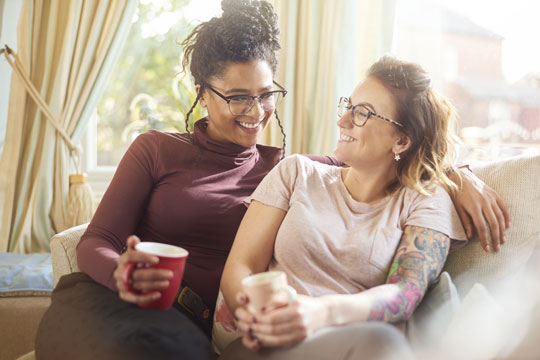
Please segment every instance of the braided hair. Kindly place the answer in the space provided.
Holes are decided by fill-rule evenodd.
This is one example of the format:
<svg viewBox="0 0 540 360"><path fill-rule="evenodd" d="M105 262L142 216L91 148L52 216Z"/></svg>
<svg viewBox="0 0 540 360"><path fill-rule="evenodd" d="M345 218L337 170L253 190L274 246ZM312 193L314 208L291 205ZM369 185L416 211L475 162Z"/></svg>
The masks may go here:
<svg viewBox="0 0 540 360"><path fill-rule="evenodd" d="M199 24L181 44L184 50L184 56L182 62L182 68L185 73L188 66L195 83L200 86L196 99L185 117L186 128L187 130L189 118L199 99L204 87L212 77L219 77L230 63L245 63L260 60L265 61L275 74L277 66L277 60L275 52L281 48L278 37L280 31L278 25L278 18L271 4L265 1L247 0L222 0L221 6L223 11L221 16ZM285 135L279 118L275 110L276 117L283 136L283 151L285 148Z"/></svg>

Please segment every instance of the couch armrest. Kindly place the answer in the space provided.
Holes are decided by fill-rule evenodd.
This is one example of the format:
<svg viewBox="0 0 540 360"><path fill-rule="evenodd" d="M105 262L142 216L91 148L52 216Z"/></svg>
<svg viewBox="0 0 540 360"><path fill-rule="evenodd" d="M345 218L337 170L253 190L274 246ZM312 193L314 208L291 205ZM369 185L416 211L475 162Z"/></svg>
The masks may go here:
<svg viewBox="0 0 540 360"><path fill-rule="evenodd" d="M52 259L53 277L54 287L58 283L59 279L64 275L79 271L77 263L76 251L76 247L82 235L86 229L88 224L84 224L68 229L53 236L50 243L51 255Z"/></svg>

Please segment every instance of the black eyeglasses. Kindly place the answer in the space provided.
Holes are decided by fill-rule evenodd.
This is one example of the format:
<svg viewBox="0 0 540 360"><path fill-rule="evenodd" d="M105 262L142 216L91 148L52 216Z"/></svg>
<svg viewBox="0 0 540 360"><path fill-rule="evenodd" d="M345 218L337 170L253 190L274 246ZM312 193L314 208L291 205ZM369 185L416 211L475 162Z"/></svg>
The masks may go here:
<svg viewBox="0 0 540 360"><path fill-rule="evenodd" d="M372 116L382 119L402 128L404 128L404 126L398 122L380 115L372 111L366 106L362 104L355 105L353 106L348 98L341 97L338 106L338 114L341 118L345 113L346 111L351 110L353 114L352 121L355 126L362 127L367 123L368 119Z"/></svg>
<svg viewBox="0 0 540 360"><path fill-rule="evenodd" d="M230 112L234 115L245 115L251 110L257 101L265 112L274 110L279 102L288 92L280 85L276 81L272 82L280 89L271 91L270 91L257 96L251 95L241 95L225 96L210 86L205 84L205 87L212 91L228 103Z"/></svg>

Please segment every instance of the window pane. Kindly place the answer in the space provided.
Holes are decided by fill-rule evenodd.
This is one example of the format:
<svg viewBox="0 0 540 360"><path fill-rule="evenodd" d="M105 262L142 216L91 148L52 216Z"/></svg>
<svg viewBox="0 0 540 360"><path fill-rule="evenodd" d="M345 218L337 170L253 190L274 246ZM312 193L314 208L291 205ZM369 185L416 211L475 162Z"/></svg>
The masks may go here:
<svg viewBox="0 0 540 360"><path fill-rule="evenodd" d="M185 131L184 115L189 109L195 98L193 83L190 75L181 74L181 48L179 44L200 21L204 21L220 13L220 0L160 0L141 0L133 20L132 27L120 58L113 71L103 96L97 107L98 124L97 148L97 166L117 165L129 145L137 135L151 129L167 131ZM205 116L198 107L191 117L196 119Z"/></svg>
<svg viewBox="0 0 540 360"><path fill-rule="evenodd" d="M535 34L540 33L540 23L537 19L540 9L540 4L533 0L495 1L481 0L430 0L398 0L394 33L394 51L399 57L419 63L429 70L434 79L434 86L444 94L450 97L460 114L460 135L466 144L461 154L465 161L484 161L526 153L540 153L540 48L536 45Z"/></svg>

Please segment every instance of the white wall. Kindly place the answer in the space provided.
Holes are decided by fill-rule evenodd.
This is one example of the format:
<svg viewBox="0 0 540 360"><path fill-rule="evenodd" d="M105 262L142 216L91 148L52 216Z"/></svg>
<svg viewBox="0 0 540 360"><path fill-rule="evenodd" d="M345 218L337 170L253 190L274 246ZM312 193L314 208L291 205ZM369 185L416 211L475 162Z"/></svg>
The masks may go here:
<svg viewBox="0 0 540 360"><path fill-rule="evenodd" d="M0 47L4 48L5 43L11 48L17 51L16 29L23 1L24 0L0 0ZM10 85L12 70L3 53L0 57L0 156L2 153L6 131L6 126L8 110L9 94Z"/></svg>

